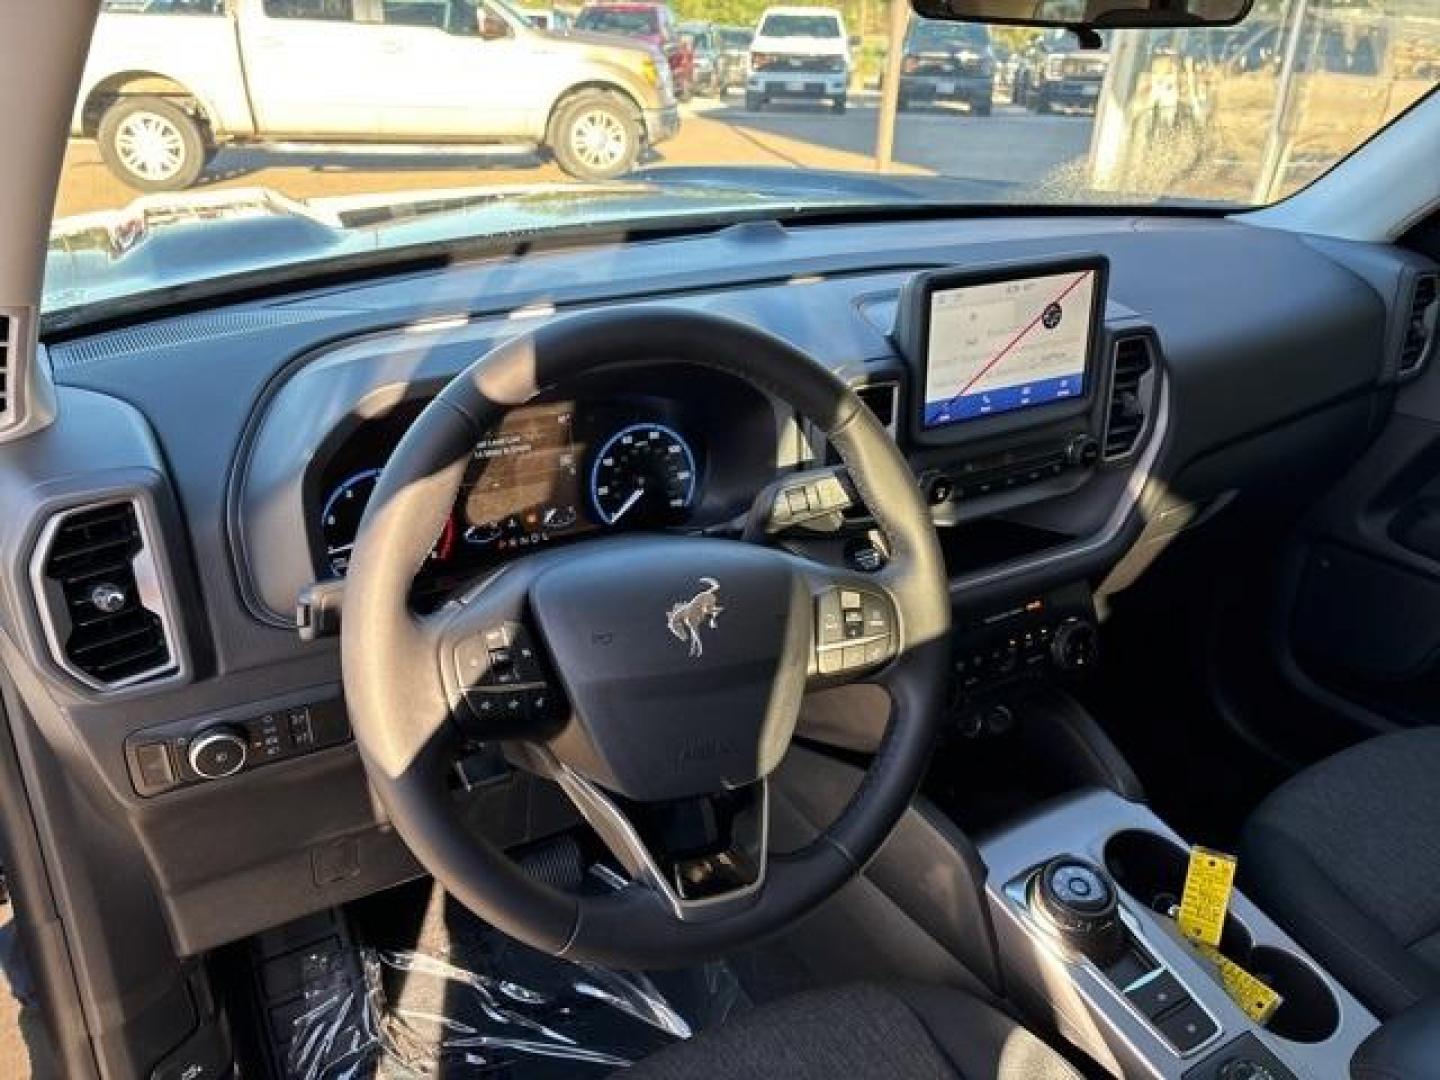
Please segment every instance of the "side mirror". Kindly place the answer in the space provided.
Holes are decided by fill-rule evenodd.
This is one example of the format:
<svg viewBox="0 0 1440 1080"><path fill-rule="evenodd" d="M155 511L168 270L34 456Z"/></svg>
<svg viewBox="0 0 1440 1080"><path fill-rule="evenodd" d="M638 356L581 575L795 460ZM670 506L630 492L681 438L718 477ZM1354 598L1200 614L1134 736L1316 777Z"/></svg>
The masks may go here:
<svg viewBox="0 0 1440 1080"><path fill-rule="evenodd" d="M860 48L862 41L861 35L851 35L848 40L849 47L853 50Z"/></svg>

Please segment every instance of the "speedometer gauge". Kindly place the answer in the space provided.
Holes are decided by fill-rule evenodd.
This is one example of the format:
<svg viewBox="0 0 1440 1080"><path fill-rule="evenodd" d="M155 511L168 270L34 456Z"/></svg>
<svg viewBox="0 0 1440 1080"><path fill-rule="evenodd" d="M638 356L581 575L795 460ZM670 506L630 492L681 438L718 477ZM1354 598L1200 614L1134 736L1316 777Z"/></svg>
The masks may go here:
<svg viewBox="0 0 1440 1080"><path fill-rule="evenodd" d="M606 525L660 525L680 521L693 504L696 488L696 467L693 452L683 437L671 428L651 421L628 425L614 433L601 445L591 468L590 496L598 517Z"/></svg>

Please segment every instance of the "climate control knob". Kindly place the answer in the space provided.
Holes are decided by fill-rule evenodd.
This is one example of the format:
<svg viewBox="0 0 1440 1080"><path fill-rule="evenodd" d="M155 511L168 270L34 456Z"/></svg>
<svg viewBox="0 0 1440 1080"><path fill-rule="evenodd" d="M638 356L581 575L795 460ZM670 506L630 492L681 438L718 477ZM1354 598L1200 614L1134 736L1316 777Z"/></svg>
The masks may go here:
<svg viewBox="0 0 1440 1080"><path fill-rule="evenodd" d="M197 734L190 743L187 753L187 760L194 773L201 778L209 780L225 778L238 772L244 767L247 757L248 741L243 730L226 725L205 729Z"/></svg>

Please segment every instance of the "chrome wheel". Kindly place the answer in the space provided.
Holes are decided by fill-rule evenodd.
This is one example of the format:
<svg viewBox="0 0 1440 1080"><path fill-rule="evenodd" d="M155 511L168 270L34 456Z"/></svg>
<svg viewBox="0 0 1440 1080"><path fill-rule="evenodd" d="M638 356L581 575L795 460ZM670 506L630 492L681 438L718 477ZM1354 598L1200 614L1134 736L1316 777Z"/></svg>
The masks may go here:
<svg viewBox="0 0 1440 1080"><path fill-rule="evenodd" d="M625 159L629 152L630 136L621 120L607 109L593 108L579 115L574 121L570 136L570 148L575 158L587 168L600 173L612 169Z"/></svg>
<svg viewBox="0 0 1440 1080"><path fill-rule="evenodd" d="M138 111L125 118L116 130L115 143L116 152L123 166L135 175L147 181L161 183L172 179L179 174L185 163L186 147L182 132L170 119L152 112Z"/></svg>

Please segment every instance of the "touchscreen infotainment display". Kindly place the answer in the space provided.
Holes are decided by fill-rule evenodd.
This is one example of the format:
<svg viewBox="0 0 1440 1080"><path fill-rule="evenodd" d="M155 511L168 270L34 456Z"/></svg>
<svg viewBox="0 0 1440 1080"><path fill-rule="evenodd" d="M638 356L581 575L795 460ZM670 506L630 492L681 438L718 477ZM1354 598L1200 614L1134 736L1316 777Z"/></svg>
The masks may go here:
<svg viewBox="0 0 1440 1080"><path fill-rule="evenodd" d="M923 426L931 429L1083 396L1091 341L1097 274L1095 268L1078 269L1010 280L936 288L929 296Z"/></svg>

